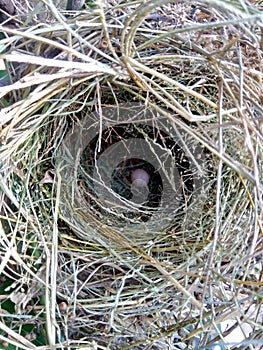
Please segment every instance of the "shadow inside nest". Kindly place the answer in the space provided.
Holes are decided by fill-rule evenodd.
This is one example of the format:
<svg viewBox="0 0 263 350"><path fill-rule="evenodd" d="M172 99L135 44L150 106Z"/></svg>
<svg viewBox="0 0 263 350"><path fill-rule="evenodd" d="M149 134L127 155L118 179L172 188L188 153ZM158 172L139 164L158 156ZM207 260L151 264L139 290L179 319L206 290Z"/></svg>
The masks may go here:
<svg viewBox="0 0 263 350"><path fill-rule="evenodd" d="M96 197L96 189L92 180L94 176L101 178L105 174L111 177L110 184L110 189L119 196L126 200L131 201L131 211L132 209L132 203L137 204L134 208L135 213L133 214L124 209L124 216L130 218L139 215L139 220L147 221L150 216L154 215L154 210L158 210L164 194L164 186L161 175L157 167L158 164L154 167L143 153L140 142L132 144L134 147L138 147L141 153L141 158L132 158L132 154L126 159L119 162L110 174L112 167L109 162L112 160L107 155L107 149L112 147L114 153L114 146L119 142L124 143L130 139L137 139L141 140L147 138L148 142L154 142L161 147L171 151L174 163L184 184L181 195L179 194L176 200L181 208L188 203L186 198L189 198L193 190L193 177L188 159L184 156L183 151L180 147L171 137L157 129L148 125L132 124L119 124L104 130L102 134L92 139L83 152L81 156L82 174L80 174L80 182L85 181L85 198L92 204L94 209L96 206L96 201L91 199ZM136 171L141 169L149 175L149 181L146 186L138 186L137 193L132 188L132 176ZM102 173L94 171L103 157L107 158L106 159L101 170ZM101 208L97 204L98 212ZM100 146L100 152L96 151ZM136 211L141 211L137 215ZM171 207L174 204L170 203Z"/></svg>

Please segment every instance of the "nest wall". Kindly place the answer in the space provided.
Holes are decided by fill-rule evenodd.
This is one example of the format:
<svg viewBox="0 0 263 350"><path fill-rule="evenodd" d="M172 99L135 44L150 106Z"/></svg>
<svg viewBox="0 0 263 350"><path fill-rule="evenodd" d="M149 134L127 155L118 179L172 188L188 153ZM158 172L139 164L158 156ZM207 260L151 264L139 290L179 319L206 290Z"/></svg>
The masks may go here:
<svg viewBox="0 0 263 350"><path fill-rule="evenodd" d="M1 48L7 74L0 86L1 106L1 284L3 316L0 325L0 337L10 348L33 349L39 347L69 349L206 349L216 344L233 349L239 344L230 345L227 336L241 325L248 330L240 341L241 349L250 345L254 350L263 341L262 325L262 114L262 14L259 1L253 5L238 1L158 1L115 1L88 3L80 11L67 11L48 2L40 2L39 9L32 3L26 3L21 11L35 10L27 23L21 21L23 13L9 14L0 28L2 35ZM149 173L147 194L135 201L131 178L134 170L142 168ZM220 328L223 321L232 322L227 329Z"/></svg>

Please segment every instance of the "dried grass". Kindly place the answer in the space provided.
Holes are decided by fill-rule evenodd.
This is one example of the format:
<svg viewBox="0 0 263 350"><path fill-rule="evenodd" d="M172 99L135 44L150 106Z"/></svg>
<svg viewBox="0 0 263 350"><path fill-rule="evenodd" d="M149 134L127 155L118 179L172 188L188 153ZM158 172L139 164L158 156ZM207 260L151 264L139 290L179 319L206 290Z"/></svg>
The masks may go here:
<svg viewBox="0 0 263 350"><path fill-rule="evenodd" d="M262 75L262 16L260 0L252 6L240 1L204 1L196 2L140 1L111 1L104 4L98 0L94 7L75 12L62 11L48 1L41 1L27 21L23 22L24 14L20 13L0 25L0 31L4 36L0 43L10 84L0 87L1 105L1 262L0 269L2 281L0 339L20 349L183 349L206 348L219 341L222 348L233 349L238 345L226 345L225 336L241 324L249 324L252 330L241 347L255 350L262 339L262 206ZM105 203L87 197L91 188L79 157L84 150L87 125L92 125L100 136L102 126L113 127L120 122L102 113L106 107L118 112L128 104L130 110L134 104L141 105L136 119L132 113L126 121L140 129L145 111L152 110L154 127L182 135L182 142L189 147L193 160L197 159L194 149L204 152L197 165L204 173L199 195L193 198L193 206L162 229L149 229L146 223L133 228L117 209L101 208ZM233 319L236 323L227 331L221 331L220 322ZM25 2L24 12L30 11L32 4ZM158 224L153 215L151 228Z"/></svg>

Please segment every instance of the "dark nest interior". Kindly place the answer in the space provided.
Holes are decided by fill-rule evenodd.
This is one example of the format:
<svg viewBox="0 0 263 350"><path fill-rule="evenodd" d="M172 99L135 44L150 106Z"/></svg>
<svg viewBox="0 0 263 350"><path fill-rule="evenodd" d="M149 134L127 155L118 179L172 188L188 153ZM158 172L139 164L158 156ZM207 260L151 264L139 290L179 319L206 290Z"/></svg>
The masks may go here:
<svg viewBox="0 0 263 350"><path fill-rule="evenodd" d="M0 130L1 134L0 175L0 340L4 349L156 349L225 349L263 349L262 310L263 268L262 264L263 164L263 26L262 1L194 1L140 0L128 2L124 0L92 1L10 1L0 0Z"/></svg>

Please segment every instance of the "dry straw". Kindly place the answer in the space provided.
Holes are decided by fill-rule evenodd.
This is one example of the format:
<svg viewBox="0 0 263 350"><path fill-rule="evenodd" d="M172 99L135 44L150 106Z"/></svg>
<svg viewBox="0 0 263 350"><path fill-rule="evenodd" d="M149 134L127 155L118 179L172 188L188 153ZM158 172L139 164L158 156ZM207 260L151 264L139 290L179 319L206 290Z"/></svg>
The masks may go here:
<svg viewBox="0 0 263 350"><path fill-rule="evenodd" d="M241 349L259 349L263 341L262 316L262 208L263 76L263 22L261 1L195 1L139 0L130 2L118 0L87 2L81 10L67 12L62 4L56 4L49 0L14 3L12 10L3 6L0 46L7 76L0 86L1 106L1 265L1 304L0 337L3 347L27 349L208 349L216 343L223 349L237 349L239 341ZM165 210L152 212L150 221L126 216L127 204L133 213L138 207L105 186L114 201L110 206L96 195L96 187L104 184L84 167L91 159L82 155L86 152L96 158L106 147L104 129L116 131L121 122L124 132L123 124L133 128L134 135L149 144L158 143L141 124L148 124L163 135L172 134L191 161L190 179L194 185L173 217L173 201ZM172 160L175 155L166 141L158 144L164 152L158 161L163 172L165 152ZM241 327L245 333L232 346L226 336ZM90 129L97 138L96 148L87 142ZM173 189L174 181L167 171L167 182ZM128 111L125 120L120 117L126 107Z"/></svg>

